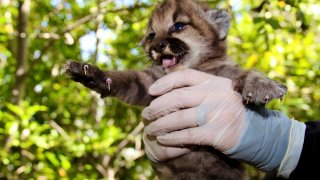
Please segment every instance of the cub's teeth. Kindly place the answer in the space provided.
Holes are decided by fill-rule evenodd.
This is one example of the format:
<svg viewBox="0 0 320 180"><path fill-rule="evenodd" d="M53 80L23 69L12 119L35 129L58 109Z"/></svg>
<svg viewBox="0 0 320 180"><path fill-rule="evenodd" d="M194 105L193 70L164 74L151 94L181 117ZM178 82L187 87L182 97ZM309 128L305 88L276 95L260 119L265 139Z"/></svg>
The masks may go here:
<svg viewBox="0 0 320 180"><path fill-rule="evenodd" d="M177 64L177 60L176 57L172 56L174 57L166 57L162 59L162 64L164 68L170 68L168 67L173 66Z"/></svg>

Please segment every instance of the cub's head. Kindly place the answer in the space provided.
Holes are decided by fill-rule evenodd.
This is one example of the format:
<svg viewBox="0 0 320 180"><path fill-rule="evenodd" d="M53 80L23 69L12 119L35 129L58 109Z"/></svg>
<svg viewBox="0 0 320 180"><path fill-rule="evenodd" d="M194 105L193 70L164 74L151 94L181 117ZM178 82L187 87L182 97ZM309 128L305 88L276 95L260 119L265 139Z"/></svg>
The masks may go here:
<svg viewBox="0 0 320 180"><path fill-rule="evenodd" d="M164 2L158 5L152 14L148 27L146 35L142 42L145 50L153 61L164 68L166 72L171 72L180 69L191 68L207 61L224 60L226 55L226 38L230 24L230 17L227 11L224 10L212 9L204 5L191 0L164 0Z"/></svg>

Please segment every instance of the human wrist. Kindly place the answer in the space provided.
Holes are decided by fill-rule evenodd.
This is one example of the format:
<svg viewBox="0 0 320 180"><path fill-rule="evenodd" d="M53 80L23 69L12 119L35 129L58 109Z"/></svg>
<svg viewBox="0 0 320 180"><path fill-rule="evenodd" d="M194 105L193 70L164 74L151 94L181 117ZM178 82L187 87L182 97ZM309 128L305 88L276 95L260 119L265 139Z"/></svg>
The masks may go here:
<svg viewBox="0 0 320 180"><path fill-rule="evenodd" d="M248 108L246 111L246 125L244 133L240 136L239 143L230 150L226 152L231 158L233 158L245 161L264 171L274 171L278 169L286 153L289 144L290 130L292 126L292 121L286 116L278 111L274 111L268 110L262 107L257 108L253 109Z"/></svg>
<svg viewBox="0 0 320 180"><path fill-rule="evenodd" d="M292 126L290 131L289 142L287 150L285 155L277 171L277 176L279 177L288 178L291 173L296 167L299 161L303 146L305 134L306 126L305 124L300 122L293 119L292 122Z"/></svg>

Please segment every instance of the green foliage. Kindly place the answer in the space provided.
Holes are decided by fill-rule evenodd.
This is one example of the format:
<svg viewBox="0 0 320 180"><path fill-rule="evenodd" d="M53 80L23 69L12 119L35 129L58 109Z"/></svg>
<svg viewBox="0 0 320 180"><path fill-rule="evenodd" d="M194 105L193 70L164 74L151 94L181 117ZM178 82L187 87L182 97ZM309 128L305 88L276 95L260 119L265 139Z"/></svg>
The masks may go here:
<svg viewBox="0 0 320 180"><path fill-rule="evenodd" d="M302 1L270 1L264 4L258 12L254 7L250 7L251 11L246 10L250 1L242 1L245 8L235 12L235 22L231 30L231 37L229 38L230 50L230 54L244 67L249 69L254 68L266 74L270 77L284 83L288 86L288 93L283 103L274 102L268 107L279 109L291 116L302 121L314 120L320 117L319 90L319 86L320 82L319 78L320 74L319 51L320 46L318 44L320 15L318 12L320 5L318 2Z"/></svg>
<svg viewBox="0 0 320 180"><path fill-rule="evenodd" d="M24 97L18 104L12 103L12 89L16 82L18 15L18 4L23 1L0 1L0 142L3 148L0 149L0 178L13 179L102 179L152 179L154 175L149 162L144 155L141 139L140 108L127 106L116 100L109 98L102 100L95 94L79 84L71 82L63 73L63 65L67 59L76 59L95 63L105 69L142 69L149 61L138 44L142 37L151 11L156 1L129 1L130 5L120 3L124 1L75 1L53 0L31 1L27 25L27 52L26 67L28 71L25 81ZM320 3L315 0L284 1L280 0L264 1L244 0L240 1L207 1L212 5L230 9L233 19L229 37L229 55L245 69L255 69L264 73L269 77L288 85L288 93L282 103L275 101L270 104L270 108L279 109L294 118L302 121L315 120L320 117L320 65L319 61L320 47L320 13ZM95 48L85 44L81 44L81 39L89 34L98 37L101 44L97 53ZM249 168L250 176L253 180L262 175ZM80 45L86 47L88 58L83 57L84 50ZM99 31L104 31L105 37L97 36Z"/></svg>

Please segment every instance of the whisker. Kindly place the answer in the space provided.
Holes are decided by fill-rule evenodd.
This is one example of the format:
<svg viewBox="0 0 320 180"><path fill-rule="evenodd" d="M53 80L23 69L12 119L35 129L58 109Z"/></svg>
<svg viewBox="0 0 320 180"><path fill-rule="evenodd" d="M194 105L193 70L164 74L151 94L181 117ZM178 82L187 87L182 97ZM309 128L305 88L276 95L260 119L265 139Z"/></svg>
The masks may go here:
<svg viewBox="0 0 320 180"><path fill-rule="evenodd" d="M132 59L133 60L142 60L144 62L150 62L151 60L149 56L150 55L144 54L143 55L137 56Z"/></svg>
<svg viewBox="0 0 320 180"><path fill-rule="evenodd" d="M145 54L145 55L136 56L134 59L134 60L147 57L149 56Z"/></svg>

